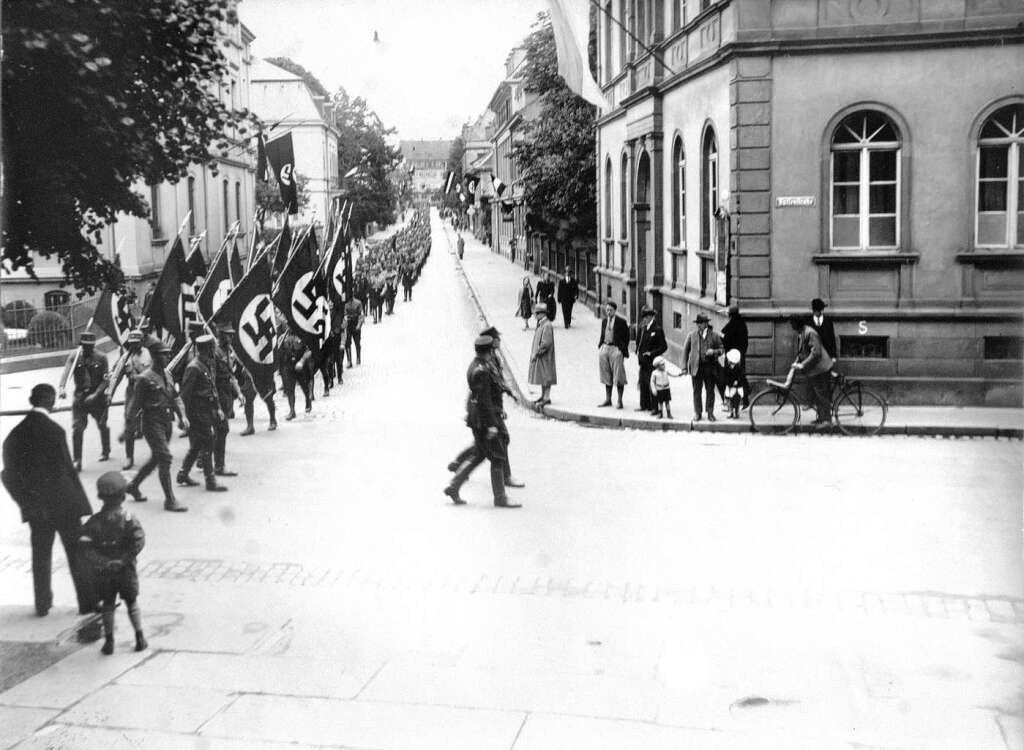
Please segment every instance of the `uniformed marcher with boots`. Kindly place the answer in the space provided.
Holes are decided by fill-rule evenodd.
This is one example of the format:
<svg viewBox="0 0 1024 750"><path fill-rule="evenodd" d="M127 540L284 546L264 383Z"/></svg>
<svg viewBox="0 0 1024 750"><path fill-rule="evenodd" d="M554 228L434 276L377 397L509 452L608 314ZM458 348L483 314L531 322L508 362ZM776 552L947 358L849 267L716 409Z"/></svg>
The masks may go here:
<svg viewBox="0 0 1024 750"><path fill-rule="evenodd" d="M489 362L494 371L494 383L496 387L493 393L493 397L502 417L501 436L505 446L504 481L505 487L522 488L525 484L511 475L508 447L510 440L510 436L504 421L507 417L504 408L502 397L506 394L514 400L515 396L505 383L503 369L498 353L500 345L500 332L493 326L482 331L480 336L489 336L493 339L492 350L492 355ZM471 460L476 451L476 441L463 449L453 461L448 464L448 470L455 473L466 462Z"/></svg>
<svg viewBox="0 0 1024 750"><path fill-rule="evenodd" d="M152 365L137 378L132 398L126 408L126 426L125 441L136 430L140 431L151 451L150 457L142 466L126 488L126 492L137 502L144 502L148 499L142 495L140 488L143 481L156 469L164 495L164 509L173 512L185 512L189 508L178 503L174 494L171 476L172 455L168 445L175 415L182 430L187 430L189 426L184 416L184 408L175 391L166 367L171 351L168 345L160 341L153 341L149 347Z"/></svg>
<svg viewBox="0 0 1024 750"><path fill-rule="evenodd" d="M107 472L97 480L97 493L103 504L102 509L86 521L81 530L80 542L83 557L92 568L96 580L97 594L102 603L102 618L104 641L101 652L107 656L114 652L114 617L118 595L125 604L135 635L135 651L144 651L148 645L143 632L141 617L137 601L140 586L135 562L145 543L145 536L141 525L135 517L123 508L127 485L123 476L118 472Z"/></svg>
<svg viewBox="0 0 1024 750"><path fill-rule="evenodd" d="M143 331L135 329L128 333L124 352L115 365L106 391L108 400L112 398L118 387L122 377L126 378L125 403L125 432L124 436L125 454L125 462L122 469L126 471L134 467L134 454L135 436L140 435L142 431L137 425L129 432L127 420L129 405L132 399L136 380L151 364L151 358L148 351L143 346Z"/></svg>
<svg viewBox="0 0 1024 750"><path fill-rule="evenodd" d="M181 383L180 394L189 422L189 438L190 446L177 477L177 484L184 486L197 486L198 482L190 478L189 474L192 467L199 461L205 476L205 487L207 491L223 492L228 488L217 483L214 471L213 453L216 423L224 418L217 393L215 377L215 341L212 335L206 334L196 338L197 355L188 363Z"/></svg>
<svg viewBox="0 0 1024 750"><path fill-rule="evenodd" d="M295 387L299 384L305 398L305 410L308 414L312 409L311 397L313 369L311 365L312 354L307 349L297 335L286 329L278 339L277 364L282 380L282 385L289 407L289 412L284 419L291 420L296 418L295 407Z"/></svg>
<svg viewBox="0 0 1024 750"><path fill-rule="evenodd" d="M84 433L90 416L95 420L100 433L102 451L100 461L108 460L110 452L110 433L107 425L108 407L105 390L108 367L106 356L95 352L96 337L91 331L84 331L80 337L80 352L69 355L61 381L60 398L66 398L65 388L69 373L73 379L74 387L72 410L72 450L74 465L79 472L82 467L82 450Z"/></svg>
<svg viewBox="0 0 1024 750"><path fill-rule="evenodd" d="M213 453L215 476L237 476L236 472L227 470L225 466L226 446L226 439L230 429L230 420L234 415L234 402L242 394L233 374L233 365L235 358L230 345L230 337L236 332L230 324L222 324L218 329L218 346L215 352L215 380L222 418L215 424L215 441Z"/></svg>
<svg viewBox="0 0 1024 750"><path fill-rule="evenodd" d="M493 356L493 339L489 336L480 336L474 343L476 355L467 372L467 380L470 390L467 406L466 422L474 435L475 451L473 457L461 466L444 492L457 506L466 503L459 495L459 490L474 469L486 459L490 462L490 474L494 506L506 508L517 508L522 506L510 502L505 492L505 466L507 459L502 433L505 429L500 409L494 398L495 391L500 391L501 385L496 382L495 370L489 361Z"/></svg>
<svg viewBox="0 0 1024 750"><path fill-rule="evenodd" d="M238 358L234 358L234 376L239 385L244 403L244 414L246 421L246 428L239 434L244 437L255 433L254 422L254 403L259 395L253 379L251 375ZM268 431L277 430L276 412L273 387L264 399L269 416L269 422Z"/></svg>

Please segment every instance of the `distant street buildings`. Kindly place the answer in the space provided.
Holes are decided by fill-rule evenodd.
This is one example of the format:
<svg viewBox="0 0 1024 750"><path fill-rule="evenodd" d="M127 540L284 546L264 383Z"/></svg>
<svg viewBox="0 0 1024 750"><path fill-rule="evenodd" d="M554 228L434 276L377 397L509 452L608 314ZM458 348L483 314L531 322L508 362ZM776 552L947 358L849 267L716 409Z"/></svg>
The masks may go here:
<svg viewBox="0 0 1024 750"><path fill-rule="evenodd" d="M400 151L406 162L407 167L412 167L410 195L414 205L418 207L430 205L438 191L443 189L447 162L452 142L445 140L402 140L399 145Z"/></svg>

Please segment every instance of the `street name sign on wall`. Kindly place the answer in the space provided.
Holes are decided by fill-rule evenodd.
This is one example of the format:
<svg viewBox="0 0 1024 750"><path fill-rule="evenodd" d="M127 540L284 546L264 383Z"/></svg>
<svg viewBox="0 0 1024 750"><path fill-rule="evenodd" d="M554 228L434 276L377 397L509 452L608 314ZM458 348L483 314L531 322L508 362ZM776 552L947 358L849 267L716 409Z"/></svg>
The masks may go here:
<svg viewBox="0 0 1024 750"><path fill-rule="evenodd" d="M778 196L776 199L776 208L791 207L813 207L815 204L815 196Z"/></svg>

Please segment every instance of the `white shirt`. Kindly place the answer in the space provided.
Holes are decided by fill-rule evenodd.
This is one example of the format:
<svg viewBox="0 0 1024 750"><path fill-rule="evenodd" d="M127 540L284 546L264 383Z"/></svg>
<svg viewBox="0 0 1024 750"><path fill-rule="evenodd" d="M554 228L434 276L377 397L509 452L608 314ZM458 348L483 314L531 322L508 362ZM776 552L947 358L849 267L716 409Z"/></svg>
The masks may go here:
<svg viewBox="0 0 1024 750"><path fill-rule="evenodd" d="M815 315L813 316L815 325L819 327L821 326L823 320L823 316L821 315Z"/></svg>

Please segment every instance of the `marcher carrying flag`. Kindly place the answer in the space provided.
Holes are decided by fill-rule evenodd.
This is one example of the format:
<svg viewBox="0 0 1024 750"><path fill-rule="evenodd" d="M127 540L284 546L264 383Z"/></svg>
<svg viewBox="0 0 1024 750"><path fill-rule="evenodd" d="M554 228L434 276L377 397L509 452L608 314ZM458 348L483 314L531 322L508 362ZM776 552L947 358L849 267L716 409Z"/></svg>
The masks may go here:
<svg viewBox="0 0 1024 750"><path fill-rule="evenodd" d="M274 392L274 354L276 338L275 315L271 298L271 282L270 259L268 253L263 253L257 260L229 297L213 316L212 322L218 325L230 324L236 331L237 343L234 352L253 379L258 394L264 399Z"/></svg>
<svg viewBox="0 0 1024 750"><path fill-rule="evenodd" d="M291 329L313 353L318 358L326 320L326 300L323 296L322 285L318 283L317 270L310 244L310 231L302 237L286 263L273 290L273 302L284 315Z"/></svg>

